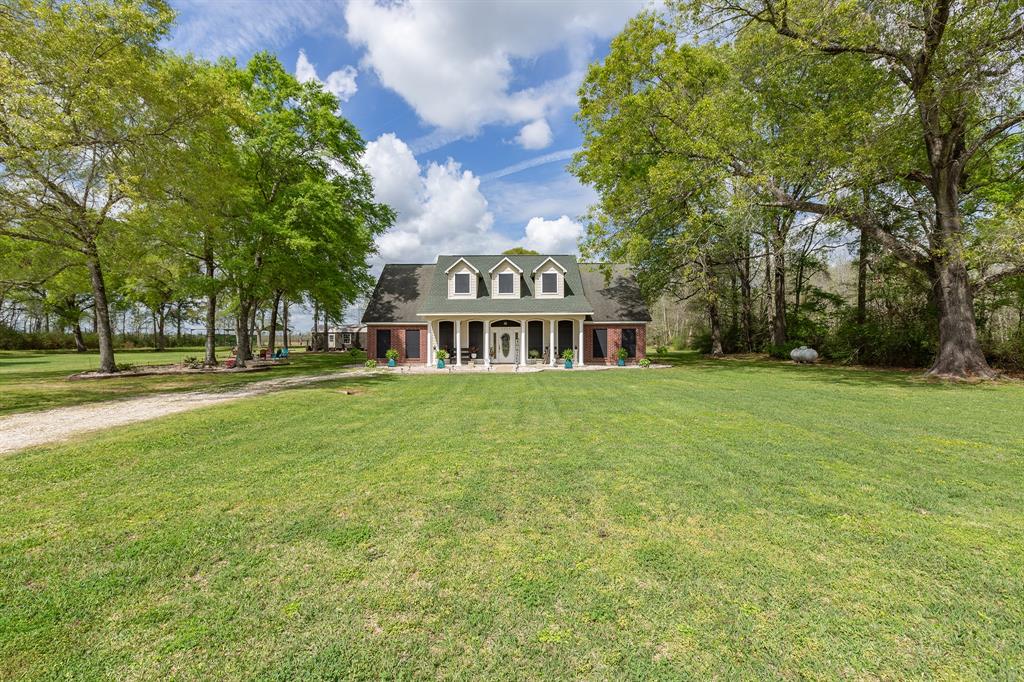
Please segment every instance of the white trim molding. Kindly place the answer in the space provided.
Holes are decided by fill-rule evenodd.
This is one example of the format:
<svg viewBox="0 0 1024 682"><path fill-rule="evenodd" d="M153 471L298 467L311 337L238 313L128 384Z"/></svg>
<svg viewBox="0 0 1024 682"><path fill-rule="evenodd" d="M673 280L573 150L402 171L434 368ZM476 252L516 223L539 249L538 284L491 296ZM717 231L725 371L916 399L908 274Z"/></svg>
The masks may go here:
<svg viewBox="0 0 1024 682"><path fill-rule="evenodd" d="M469 262L466 258L461 257L451 265L444 271L446 275L447 274L460 263L464 263L468 268L478 275L480 274L480 271Z"/></svg>
<svg viewBox="0 0 1024 682"><path fill-rule="evenodd" d="M543 261L535 268L533 270L531 274L535 275L538 271L550 261L550 262L554 263L557 268L560 269L563 274L567 273L567 269L559 263L554 258L549 256Z"/></svg>
<svg viewBox="0 0 1024 682"><path fill-rule="evenodd" d="M505 262L509 263L512 267L520 273L524 272L522 268L515 263L508 257L506 256L488 271L488 275L492 273L501 266Z"/></svg>

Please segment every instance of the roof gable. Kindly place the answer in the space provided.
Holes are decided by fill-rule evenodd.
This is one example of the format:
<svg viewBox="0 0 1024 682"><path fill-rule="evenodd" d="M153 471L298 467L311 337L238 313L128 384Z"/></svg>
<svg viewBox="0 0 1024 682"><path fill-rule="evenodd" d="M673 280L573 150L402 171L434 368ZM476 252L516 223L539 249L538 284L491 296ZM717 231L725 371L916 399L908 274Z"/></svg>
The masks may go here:
<svg viewBox="0 0 1024 682"><path fill-rule="evenodd" d="M481 271L477 268L464 257L461 257L456 261L449 266L444 272L447 274L460 263L464 263L475 273L479 275Z"/></svg>
<svg viewBox="0 0 1024 682"><path fill-rule="evenodd" d="M564 275L567 271L567 268L566 268L552 257L549 256L532 270L532 274L536 274L548 261L552 262L557 268L561 270Z"/></svg>
<svg viewBox="0 0 1024 682"><path fill-rule="evenodd" d="M507 256L500 261L488 270L488 274L492 273L497 269L504 263L508 263L515 269L520 273L524 272L523 268L518 265L514 262Z"/></svg>

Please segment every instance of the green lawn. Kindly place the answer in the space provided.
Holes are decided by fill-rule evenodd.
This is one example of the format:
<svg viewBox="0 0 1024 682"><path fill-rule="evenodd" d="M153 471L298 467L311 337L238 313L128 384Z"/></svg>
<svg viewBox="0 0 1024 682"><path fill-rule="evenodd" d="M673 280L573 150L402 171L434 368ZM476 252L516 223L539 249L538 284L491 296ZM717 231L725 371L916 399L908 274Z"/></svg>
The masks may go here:
<svg viewBox="0 0 1024 682"><path fill-rule="evenodd" d="M1024 675L1024 385L937 386L904 374L733 361L705 362L689 357L672 370L353 378L227 404L0 458L0 677L238 679L365 678L728 679L772 678L1011 679Z"/></svg>
<svg viewBox="0 0 1024 682"><path fill-rule="evenodd" d="M309 354L291 351L288 365L264 372L112 378L67 381L69 375L99 368L98 353L51 352L47 351L0 351L0 415L161 392L236 386L254 381L289 375L312 374L343 369L347 364L364 362L366 356L361 353L355 356L345 353ZM203 357L203 348L177 348L161 352L148 349L115 352L117 362L138 365L178 364L186 357ZM218 351L221 360L229 355L227 348Z"/></svg>

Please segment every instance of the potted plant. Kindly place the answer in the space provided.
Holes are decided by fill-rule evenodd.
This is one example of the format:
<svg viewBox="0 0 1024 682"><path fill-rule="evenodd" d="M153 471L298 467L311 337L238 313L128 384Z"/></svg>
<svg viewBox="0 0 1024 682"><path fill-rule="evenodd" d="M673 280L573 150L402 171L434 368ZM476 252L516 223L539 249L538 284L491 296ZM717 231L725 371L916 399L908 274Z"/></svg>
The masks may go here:
<svg viewBox="0 0 1024 682"><path fill-rule="evenodd" d="M476 346L469 346L470 356L473 361L477 358L477 354L478 350Z"/></svg>
<svg viewBox="0 0 1024 682"><path fill-rule="evenodd" d="M441 369L445 368L445 361L449 358L449 354L447 350L442 348L438 349L436 354L437 360L437 368Z"/></svg>
<svg viewBox="0 0 1024 682"><path fill-rule="evenodd" d="M564 367L567 369L571 369L573 366L573 362L574 352L571 348L566 348L562 353L562 357L564 361Z"/></svg>
<svg viewBox="0 0 1024 682"><path fill-rule="evenodd" d="M617 366L625 366L626 360L629 356L628 349L620 347L617 353Z"/></svg>
<svg viewBox="0 0 1024 682"><path fill-rule="evenodd" d="M385 356L387 360L388 367L396 367L396 362L399 356L399 352L394 348L390 348L386 351Z"/></svg>
<svg viewBox="0 0 1024 682"><path fill-rule="evenodd" d="M537 364L541 356L540 351L535 348L530 350L528 354L530 360L530 364Z"/></svg>

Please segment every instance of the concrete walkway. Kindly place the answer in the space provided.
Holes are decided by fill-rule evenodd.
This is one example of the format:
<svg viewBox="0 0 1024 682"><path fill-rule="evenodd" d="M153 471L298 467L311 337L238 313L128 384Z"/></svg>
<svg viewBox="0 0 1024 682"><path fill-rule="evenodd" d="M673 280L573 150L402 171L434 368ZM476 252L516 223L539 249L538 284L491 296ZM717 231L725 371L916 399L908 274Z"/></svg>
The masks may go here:
<svg viewBox="0 0 1024 682"><path fill-rule="evenodd" d="M376 372L369 370L351 370L320 375L270 379L221 391L201 391L166 393L17 414L0 418L0 455L35 446L64 441L76 435L147 420L217 404L260 395L279 390L322 381L371 375Z"/></svg>

